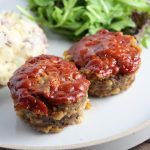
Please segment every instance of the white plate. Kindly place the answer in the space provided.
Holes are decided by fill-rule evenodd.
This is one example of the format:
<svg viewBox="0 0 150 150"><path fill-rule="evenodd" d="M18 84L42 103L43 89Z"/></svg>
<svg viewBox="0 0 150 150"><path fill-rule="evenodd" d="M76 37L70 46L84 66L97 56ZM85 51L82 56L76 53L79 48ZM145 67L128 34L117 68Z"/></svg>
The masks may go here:
<svg viewBox="0 0 150 150"><path fill-rule="evenodd" d="M99 144L105 143L126 137L132 134L138 133L139 131L150 127L150 66L149 68L150 60L150 50L145 49L142 53L142 64L134 83L130 89L118 95L107 98L102 99L90 98L92 105L92 109L85 111L85 118L83 123L78 125L70 126L64 129L61 133L55 134L44 134L38 133L34 131L18 118L15 113L13 108L13 104L7 87L0 89L0 147L14 148L25 149L57 149L76 148ZM57 35L48 32L49 42L50 45L49 50L50 54L61 56L64 50L68 49L71 43L65 39ZM10 2L4 0L0 0L0 10L4 10L12 8L15 11L15 4L24 4L24 2L20 0L14 0ZM150 137L150 135L147 135L141 139L144 140Z"/></svg>

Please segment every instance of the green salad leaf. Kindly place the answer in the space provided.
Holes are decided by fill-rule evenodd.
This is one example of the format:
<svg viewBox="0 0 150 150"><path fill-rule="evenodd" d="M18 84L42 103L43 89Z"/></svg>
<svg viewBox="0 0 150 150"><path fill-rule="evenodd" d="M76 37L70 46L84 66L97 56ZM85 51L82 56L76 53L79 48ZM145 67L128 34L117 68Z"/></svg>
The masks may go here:
<svg viewBox="0 0 150 150"><path fill-rule="evenodd" d="M50 0L34 0L35 4L39 5L40 6L45 6L50 5L48 4L52 1ZM31 4L33 2L30 0Z"/></svg>
<svg viewBox="0 0 150 150"><path fill-rule="evenodd" d="M104 28L113 31L122 31L129 34L136 34L150 18L150 3L146 0L108 0L28 0L28 7L34 15L34 19L40 24L45 27L65 35L72 39L80 39L82 36L95 33L99 30ZM25 10L21 10L24 14L33 19Z"/></svg>

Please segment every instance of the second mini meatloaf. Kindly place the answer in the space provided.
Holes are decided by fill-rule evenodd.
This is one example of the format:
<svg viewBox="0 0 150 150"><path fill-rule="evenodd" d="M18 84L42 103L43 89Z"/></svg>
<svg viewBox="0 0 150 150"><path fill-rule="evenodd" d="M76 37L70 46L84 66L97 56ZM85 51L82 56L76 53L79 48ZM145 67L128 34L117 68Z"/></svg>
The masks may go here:
<svg viewBox="0 0 150 150"><path fill-rule="evenodd" d="M26 63L17 70L11 78L8 84L9 89L10 89L14 104L15 109L20 116L24 119L33 127L37 130L47 133L50 132L58 132L66 126L71 124L75 124L80 122L82 118L82 114L85 107L87 103L87 93L89 85L89 81L85 79L85 77L78 72L78 70L74 64L69 62L65 61L58 57L49 55L40 55L40 56L29 59Z"/></svg>
<svg viewBox="0 0 150 150"><path fill-rule="evenodd" d="M132 36L128 35L124 35L120 32L110 32L106 30L102 30L95 34L96 35L87 36L83 38L78 42L73 45L64 55L65 55L65 59L72 61L73 61L80 70L91 82L89 93L90 95L95 96L102 97L117 94L126 89L131 85L135 78L135 74L139 67L140 63L140 56L141 50L137 43L136 39Z"/></svg>

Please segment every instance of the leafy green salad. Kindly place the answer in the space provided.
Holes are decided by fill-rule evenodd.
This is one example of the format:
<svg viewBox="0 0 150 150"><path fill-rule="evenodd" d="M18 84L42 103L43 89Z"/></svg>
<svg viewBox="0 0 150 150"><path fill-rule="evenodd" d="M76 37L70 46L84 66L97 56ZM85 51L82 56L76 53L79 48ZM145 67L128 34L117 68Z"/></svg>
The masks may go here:
<svg viewBox="0 0 150 150"><path fill-rule="evenodd" d="M150 32L149 26L145 26L150 18L150 4L148 0L28 0L28 9L32 11L34 15L33 16L29 15L28 10L23 9L19 7L22 12L32 19L36 21L43 26L65 35L72 39L80 39L82 36L95 33L99 30L104 28L113 31L121 31L125 33L134 35L140 32L144 26L144 35L142 35L142 42L145 47L146 45L146 40L149 36Z"/></svg>

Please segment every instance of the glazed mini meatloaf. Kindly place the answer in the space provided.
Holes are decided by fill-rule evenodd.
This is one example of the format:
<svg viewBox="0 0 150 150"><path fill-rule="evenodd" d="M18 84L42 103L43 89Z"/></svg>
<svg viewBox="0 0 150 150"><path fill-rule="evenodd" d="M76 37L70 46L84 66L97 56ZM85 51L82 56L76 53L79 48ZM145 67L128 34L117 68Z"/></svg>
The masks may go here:
<svg viewBox="0 0 150 150"><path fill-rule="evenodd" d="M136 39L132 36L128 35L123 35L123 33L119 32L110 32L107 30L102 30L91 36L87 36L83 38L78 42L73 45L69 50L64 53L65 59L72 61L73 61L83 74L86 75L87 79L89 79L91 83L89 90L89 94L93 96L103 97L112 95L117 94L124 90L125 90L131 85L135 78L135 74L139 67L140 63L140 56L141 50L137 43Z"/></svg>
<svg viewBox="0 0 150 150"><path fill-rule="evenodd" d="M39 131L47 133L52 132L58 132L62 130L66 126L72 124L76 124L81 122L82 118L83 111L88 101L87 97L87 93L89 85L89 81L82 75L81 75L76 67L73 63L66 61L61 58L55 56L49 55L39 55L41 56L31 58L27 60L25 64L20 67L9 80L8 84L13 100L15 109L19 115L31 125L35 129Z"/></svg>

